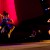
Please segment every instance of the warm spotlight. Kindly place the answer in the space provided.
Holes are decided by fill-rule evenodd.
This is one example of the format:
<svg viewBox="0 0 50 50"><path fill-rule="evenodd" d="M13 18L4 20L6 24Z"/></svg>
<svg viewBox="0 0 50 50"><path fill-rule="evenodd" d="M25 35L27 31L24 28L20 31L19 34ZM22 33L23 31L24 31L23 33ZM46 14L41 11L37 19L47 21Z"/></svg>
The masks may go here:
<svg viewBox="0 0 50 50"><path fill-rule="evenodd" d="M0 25L0 30L2 28Z"/></svg>
<svg viewBox="0 0 50 50"><path fill-rule="evenodd" d="M49 18L47 22L50 23L50 19Z"/></svg>
<svg viewBox="0 0 50 50"><path fill-rule="evenodd" d="M41 31L42 30L38 30L39 34Z"/></svg>
<svg viewBox="0 0 50 50"><path fill-rule="evenodd" d="M48 34L50 35L50 30L48 30Z"/></svg>

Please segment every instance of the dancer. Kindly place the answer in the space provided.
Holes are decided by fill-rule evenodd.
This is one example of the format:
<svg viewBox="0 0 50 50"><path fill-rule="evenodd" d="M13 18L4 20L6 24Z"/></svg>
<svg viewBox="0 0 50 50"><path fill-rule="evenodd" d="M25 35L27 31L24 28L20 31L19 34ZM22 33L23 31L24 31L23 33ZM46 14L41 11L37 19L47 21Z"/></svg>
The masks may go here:
<svg viewBox="0 0 50 50"><path fill-rule="evenodd" d="M6 34L8 34L6 36L8 35L8 38L10 38L10 36L15 27L15 26L12 26L11 24L9 24L9 22L13 23L13 21L9 18L9 14L6 11L3 12L3 15L0 14L1 17L2 17L2 23L1 23L3 28L2 28L1 33L3 33L6 32L7 29L8 29L8 32ZM10 28L10 25L11 25L11 28ZM5 29L4 29L5 28ZM6 29L6 30L5 30Z"/></svg>

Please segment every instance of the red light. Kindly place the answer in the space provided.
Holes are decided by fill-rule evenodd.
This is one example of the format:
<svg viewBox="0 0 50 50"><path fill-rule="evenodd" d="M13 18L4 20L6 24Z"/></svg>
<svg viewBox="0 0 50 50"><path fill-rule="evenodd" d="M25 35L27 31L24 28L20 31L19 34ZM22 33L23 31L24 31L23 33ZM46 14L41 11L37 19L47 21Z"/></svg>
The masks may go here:
<svg viewBox="0 0 50 50"><path fill-rule="evenodd" d="M14 0L0 0L0 11L1 15L3 11L4 11L8 12L10 17L8 17L14 21L13 25L14 24L18 24L18 21L16 12L15 7Z"/></svg>

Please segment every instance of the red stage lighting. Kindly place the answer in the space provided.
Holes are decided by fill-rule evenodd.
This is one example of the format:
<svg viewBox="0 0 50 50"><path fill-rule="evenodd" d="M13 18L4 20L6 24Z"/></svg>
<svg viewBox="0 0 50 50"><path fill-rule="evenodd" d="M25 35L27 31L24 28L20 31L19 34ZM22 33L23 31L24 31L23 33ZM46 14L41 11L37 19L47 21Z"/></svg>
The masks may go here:
<svg viewBox="0 0 50 50"><path fill-rule="evenodd" d="M5 11L9 14L9 18L13 20L13 24L16 24L14 25L18 24L18 20L17 15L15 8L15 5L14 0L0 0L0 13L2 14L3 11Z"/></svg>

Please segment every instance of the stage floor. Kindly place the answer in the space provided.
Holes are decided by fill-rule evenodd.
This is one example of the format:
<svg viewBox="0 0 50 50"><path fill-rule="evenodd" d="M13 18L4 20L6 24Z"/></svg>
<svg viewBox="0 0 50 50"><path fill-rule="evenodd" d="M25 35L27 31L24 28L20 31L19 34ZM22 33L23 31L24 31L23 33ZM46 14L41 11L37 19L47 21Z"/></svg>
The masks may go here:
<svg viewBox="0 0 50 50"><path fill-rule="evenodd" d="M14 45L10 45L0 46L0 50L50 50L50 40L44 40L40 42L33 42L21 43L17 45L18 44Z"/></svg>

